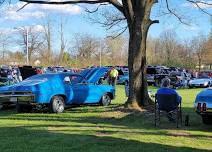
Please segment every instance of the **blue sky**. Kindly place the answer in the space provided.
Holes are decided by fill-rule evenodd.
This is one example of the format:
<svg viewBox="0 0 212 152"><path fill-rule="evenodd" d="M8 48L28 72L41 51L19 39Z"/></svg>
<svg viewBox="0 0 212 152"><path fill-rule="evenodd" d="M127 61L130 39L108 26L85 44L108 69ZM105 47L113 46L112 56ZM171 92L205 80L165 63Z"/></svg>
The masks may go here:
<svg viewBox="0 0 212 152"><path fill-rule="evenodd" d="M43 5L29 4L23 9L18 12L16 12L24 3L16 1L12 1L12 4L2 6L0 16L0 31L13 31L14 33L14 28L18 27L27 26L34 26L38 31L43 29L41 25L44 25L47 18L50 18L54 26L54 34L59 30L58 26L62 17L65 22L65 27L66 39L72 40L76 33L88 33L94 36L99 37L104 37L110 33L98 24L93 24L89 22L86 18L86 14L83 7L87 7L91 9L95 7L90 5L62 5L58 6L54 5ZM196 7L188 3L184 0L170 0L170 8L176 9L179 15L183 14L190 26L185 25L180 23L175 17L169 15L167 16L162 15L165 10L164 0L159 0L159 3L154 6L152 10L151 18L160 20L160 24L154 24L150 29L149 34L153 37L159 37L160 33L166 30L175 30L180 40L184 40L189 39L194 36L200 33L207 34L209 33L212 27L209 16L200 12ZM201 5L205 10L212 13L212 6L207 6ZM56 34L54 36L54 41L57 42L58 35ZM212 3L212 1L208 0L207 2ZM54 46L57 47L57 45ZM57 48L54 49L57 50Z"/></svg>

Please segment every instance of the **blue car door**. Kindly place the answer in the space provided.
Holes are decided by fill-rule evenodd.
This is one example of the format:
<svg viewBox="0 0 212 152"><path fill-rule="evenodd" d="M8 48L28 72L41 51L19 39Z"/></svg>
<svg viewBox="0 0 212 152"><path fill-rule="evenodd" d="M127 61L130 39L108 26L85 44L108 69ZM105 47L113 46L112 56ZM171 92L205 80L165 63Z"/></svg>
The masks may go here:
<svg viewBox="0 0 212 152"><path fill-rule="evenodd" d="M73 95L71 101L72 103L76 104L80 104L85 102L89 93L88 94L89 90L88 83L86 81L83 76L79 75L71 75L70 78L70 87L71 87L70 91L71 91Z"/></svg>
<svg viewBox="0 0 212 152"><path fill-rule="evenodd" d="M89 84L88 87L89 91L88 89L88 94L87 98L86 103L98 103L103 95L104 93L103 89L102 88L101 90L102 86L94 84Z"/></svg>
<svg viewBox="0 0 212 152"><path fill-rule="evenodd" d="M89 93L89 89L88 84L85 84L81 83L79 84L71 84L72 89L73 93L73 96L72 103L76 104L80 104L85 103L86 99L87 100Z"/></svg>

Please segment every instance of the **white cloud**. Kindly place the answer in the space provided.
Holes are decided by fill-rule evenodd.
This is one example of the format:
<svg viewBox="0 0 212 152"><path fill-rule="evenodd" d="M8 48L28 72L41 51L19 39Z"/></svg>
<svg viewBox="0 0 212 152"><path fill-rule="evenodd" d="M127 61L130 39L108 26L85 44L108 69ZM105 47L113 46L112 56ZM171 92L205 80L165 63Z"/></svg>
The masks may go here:
<svg viewBox="0 0 212 152"><path fill-rule="evenodd" d="M11 34L16 30L9 28L0 28L0 33L3 34Z"/></svg>
<svg viewBox="0 0 212 152"><path fill-rule="evenodd" d="M2 17L3 18L7 20L21 21L33 18L40 19L38 18L42 18L46 16L46 12L54 12L66 14L70 15L74 14L78 14L81 13L81 9L79 6L75 5L56 5L38 4L29 4L19 11L17 12L18 8L19 9L27 3L21 2L19 2L15 4L12 4L6 8L6 7L2 9L1 15Z"/></svg>
<svg viewBox="0 0 212 152"><path fill-rule="evenodd" d="M188 3L188 2L181 5L184 7L189 7L198 8L198 6L203 9L211 9L212 7L212 1L201 1L196 3L198 4L197 5L192 3Z"/></svg>
<svg viewBox="0 0 212 152"><path fill-rule="evenodd" d="M41 9L49 11L53 11L62 13L67 14L77 14L81 13L81 8L79 6L75 5L47 5L43 4L42 6L41 4Z"/></svg>
<svg viewBox="0 0 212 152"><path fill-rule="evenodd" d="M41 25L36 25L32 26L33 33L34 32L44 32L44 27Z"/></svg>
<svg viewBox="0 0 212 152"><path fill-rule="evenodd" d="M194 24L193 24L189 26L188 25L184 25L182 26L183 28L184 29L188 31L199 31L200 29L200 27Z"/></svg>
<svg viewBox="0 0 212 152"><path fill-rule="evenodd" d="M26 20L32 18L40 18L45 17L45 13L41 12L42 11L28 12L17 12L13 10L7 10L9 11L5 12L4 17L4 19L9 20L19 21Z"/></svg>

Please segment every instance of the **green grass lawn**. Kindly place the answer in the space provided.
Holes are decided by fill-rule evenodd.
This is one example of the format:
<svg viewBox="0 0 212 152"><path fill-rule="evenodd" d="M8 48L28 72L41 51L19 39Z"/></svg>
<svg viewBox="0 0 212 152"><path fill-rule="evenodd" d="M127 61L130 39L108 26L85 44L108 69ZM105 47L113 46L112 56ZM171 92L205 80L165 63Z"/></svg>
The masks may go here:
<svg viewBox="0 0 212 152"><path fill-rule="evenodd" d="M154 128L154 114L149 112L137 113L130 113L117 107L124 103L126 99L123 86L117 86L117 97L109 107L93 106L81 106L67 109L65 113L59 114L39 113L17 114L14 109L0 110L0 152L61 152L65 151L84 152L132 152L136 151L141 152L145 151L150 152L162 152L166 151L175 152L193 152L197 151L203 152L212 151L212 126L209 126L202 124L201 119L194 111L193 106L193 102L196 95L201 89L183 89L177 91L183 96L183 114L190 114L190 126L186 127L176 128L175 124L170 123L164 118L161 123L160 127ZM156 92L156 88L149 88L154 92Z"/></svg>

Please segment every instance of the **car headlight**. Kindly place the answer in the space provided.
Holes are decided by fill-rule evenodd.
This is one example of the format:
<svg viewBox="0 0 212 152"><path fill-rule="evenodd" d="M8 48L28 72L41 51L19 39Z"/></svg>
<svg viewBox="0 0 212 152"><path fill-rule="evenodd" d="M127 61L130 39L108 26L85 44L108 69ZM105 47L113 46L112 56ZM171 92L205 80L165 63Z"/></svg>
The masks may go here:
<svg viewBox="0 0 212 152"><path fill-rule="evenodd" d="M207 86L208 84L208 82L204 82L204 86Z"/></svg>

